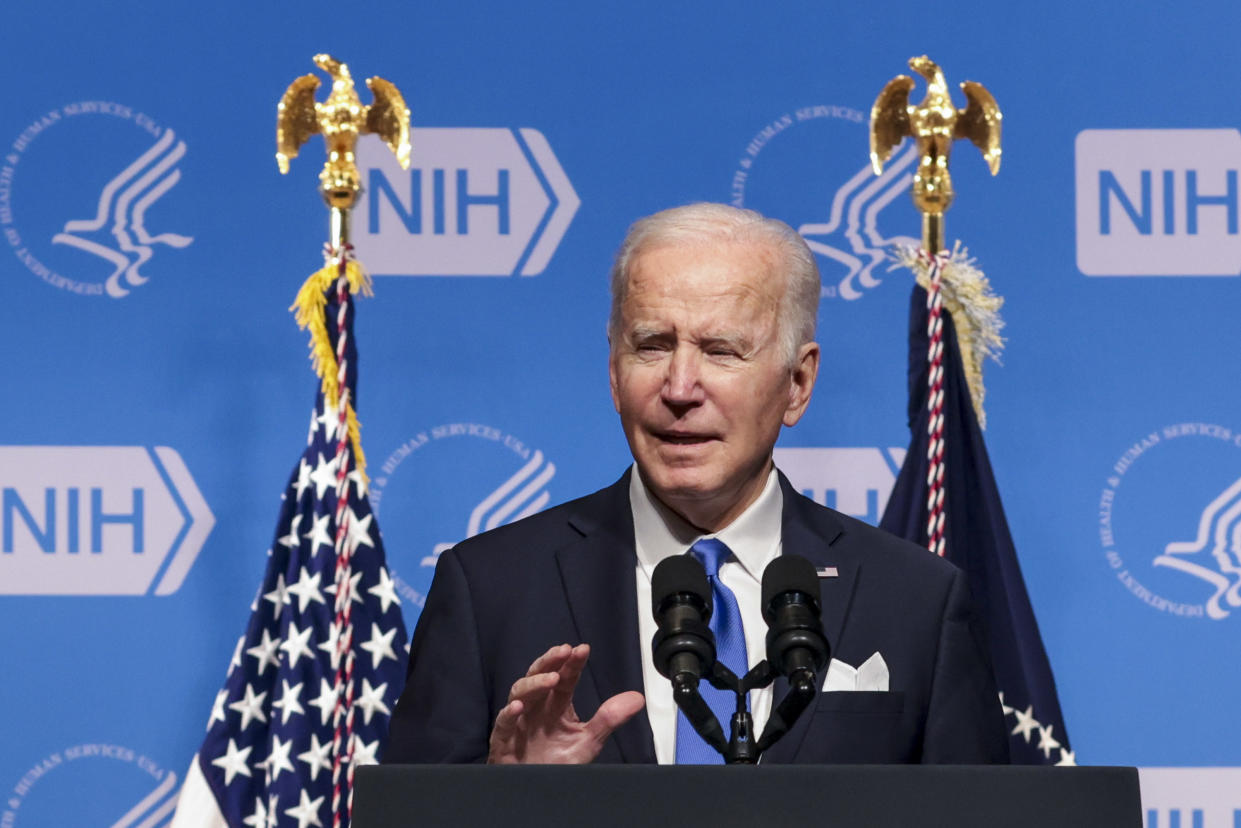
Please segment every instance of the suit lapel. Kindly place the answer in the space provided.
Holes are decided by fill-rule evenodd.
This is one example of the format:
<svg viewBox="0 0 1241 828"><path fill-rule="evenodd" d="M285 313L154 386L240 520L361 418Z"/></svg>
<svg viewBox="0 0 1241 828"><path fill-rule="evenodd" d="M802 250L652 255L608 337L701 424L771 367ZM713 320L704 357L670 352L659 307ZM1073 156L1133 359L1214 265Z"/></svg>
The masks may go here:
<svg viewBox="0 0 1241 828"><path fill-rule="evenodd" d="M580 641L589 643L593 649L583 678L592 681L600 702L626 690L643 691L643 674L637 634L636 558L629 495L629 472L570 518L569 522L582 537L560 549L556 555L569 607ZM655 762L654 746L648 719L644 714L614 732L613 736L623 760L630 763Z"/></svg>
<svg viewBox="0 0 1241 828"><path fill-rule="evenodd" d="M819 582L823 629L833 655L841 637L859 570L859 563L855 556L843 552L835 542L844 535L844 527L830 511L818 507L795 490L784 475L779 473L784 499L782 534L782 554L798 555L811 561L816 568L835 567L836 577L820 577ZM786 763L794 759L805 736L814 708L813 702L801 715L792 729L764 755L768 761ZM787 681L780 677L774 685L773 705L778 705L788 691ZM819 678L821 684L825 670Z"/></svg>
<svg viewBox="0 0 1241 828"><path fill-rule="evenodd" d="M794 491L782 475L781 480L785 487L785 502L782 532L782 553L802 556L812 562L816 568L835 567L835 577L819 577L823 630L833 651L842 633L859 568L856 556L843 553L834 543L844 535L844 527L831 512L816 508L815 504Z"/></svg>

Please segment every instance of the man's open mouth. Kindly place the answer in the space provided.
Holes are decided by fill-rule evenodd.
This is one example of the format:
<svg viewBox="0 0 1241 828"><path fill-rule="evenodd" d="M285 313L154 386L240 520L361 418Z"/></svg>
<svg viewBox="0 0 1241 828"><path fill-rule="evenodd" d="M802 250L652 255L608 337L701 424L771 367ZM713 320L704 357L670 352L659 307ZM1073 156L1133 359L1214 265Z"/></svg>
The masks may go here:
<svg viewBox="0 0 1241 828"><path fill-rule="evenodd" d="M656 435L661 441L678 445L692 445L704 443L714 439L713 435L679 432L657 432Z"/></svg>

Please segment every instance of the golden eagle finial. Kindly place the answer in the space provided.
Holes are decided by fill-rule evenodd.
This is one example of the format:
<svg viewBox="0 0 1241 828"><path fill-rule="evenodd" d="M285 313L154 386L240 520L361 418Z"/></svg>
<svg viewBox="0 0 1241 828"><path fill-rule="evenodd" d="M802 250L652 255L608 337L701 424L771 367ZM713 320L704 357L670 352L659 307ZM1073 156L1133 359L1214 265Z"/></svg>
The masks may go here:
<svg viewBox="0 0 1241 828"><path fill-rule="evenodd" d="M993 176L998 172L1001 153L1001 112L993 97L981 84L967 81L960 85L969 101L965 109L957 109L953 103L940 67L925 55L909 60L910 67L927 81L927 92L922 102L914 107L907 100L915 82L908 76L900 75L887 83L876 100L871 115L870 157L875 174L881 173L885 161L906 136L913 137L917 143L920 158L913 184L913 197L916 207L925 214L942 215L949 207L954 196L949 170L949 158L952 142L959 138L967 138L980 148Z"/></svg>
<svg viewBox="0 0 1241 828"><path fill-rule="evenodd" d="M287 89L278 105L277 126L277 161L281 173L287 173L289 160L297 156L302 145L315 133L322 133L327 143L327 161L320 177L320 190L329 206L343 208L352 207L361 186L354 153L359 134L375 133L392 149L402 167L407 169L410 161L409 111L399 90L388 81L374 76L366 82L375 99L370 106L362 106L347 65L326 54L319 54L314 57L315 64L332 78L332 88L327 99L320 104L313 97L321 83L312 73L298 78Z"/></svg>

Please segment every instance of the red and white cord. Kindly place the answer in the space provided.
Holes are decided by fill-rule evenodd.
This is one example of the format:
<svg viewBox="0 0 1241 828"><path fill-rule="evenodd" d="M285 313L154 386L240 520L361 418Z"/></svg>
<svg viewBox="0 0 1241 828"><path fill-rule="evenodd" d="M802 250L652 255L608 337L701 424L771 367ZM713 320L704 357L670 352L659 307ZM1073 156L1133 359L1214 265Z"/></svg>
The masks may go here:
<svg viewBox="0 0 1241 828"><path fill-rule="evenodd" d="M333 711L333 788L332 807L334 828L342 828L343 817L351 822L353 775L353 678L354 656L352 647L351 592L353 546L348 529L348 494L350 457L348 364L346 358L347 335L346 322L350 299L347 265L352 258L352 246L347 244L340 250L328 248L328 254L337 261L338 277L335 285L338 307L336 323L337 339L336 351L338 400L337 417L335 540L335 613L333 625L337 631L335 654L336 666L334 685L336 700Z"/></svg>
<svg viewBox="0 0 1241 828"><path fill-rule="evenodd" d="M927 296L928 371L927 524L927 546L930 551L942 557L945 553L945 497L944 478L945 474L944 413L944 365L942 271L946 259L938 255L932 256L923 251L923 256L929 265Z"/></svg>

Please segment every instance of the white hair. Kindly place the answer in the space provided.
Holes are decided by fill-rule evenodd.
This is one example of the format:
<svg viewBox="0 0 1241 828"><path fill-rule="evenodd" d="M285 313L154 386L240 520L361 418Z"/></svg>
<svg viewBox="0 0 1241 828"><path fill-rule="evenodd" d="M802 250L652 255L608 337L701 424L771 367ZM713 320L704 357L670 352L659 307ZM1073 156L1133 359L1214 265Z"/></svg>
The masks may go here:
<svg viewBox="0 0 1241 828"><path fill-rule="evenodd" d="M813 255L800 235L784 222L763 216L755 211L722 204L701 202L665 210L638 220L629 229L618 251L610 273L611 303L608 331L613 344L619 340L622 307L627 294L632 261L642 252L657 247L684 243L723 242L763 244L777 256L776 268L785 278L778 314L778 332L786 363L793 364L800 346L814 340L821 287L820 277Z"/></svg>

